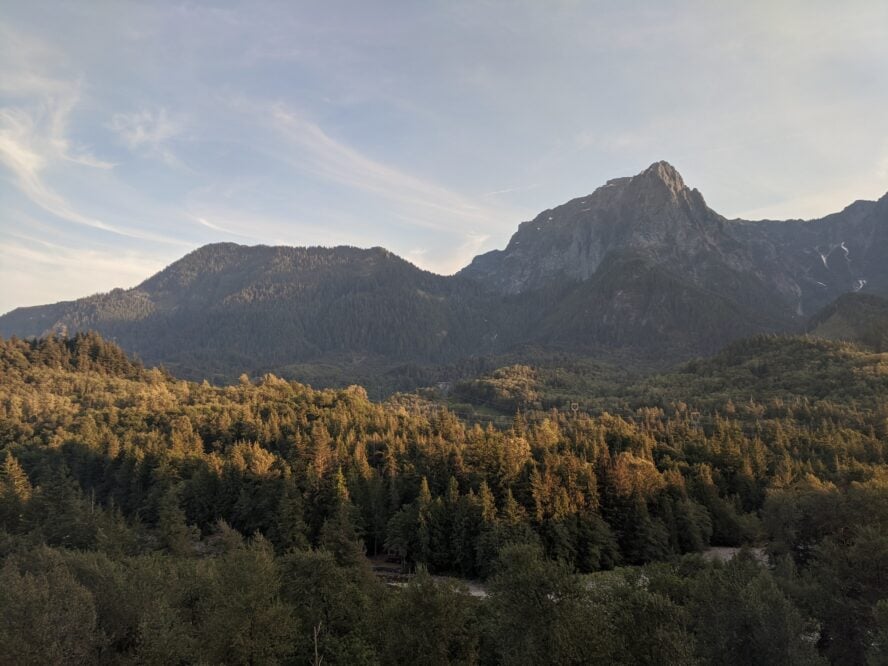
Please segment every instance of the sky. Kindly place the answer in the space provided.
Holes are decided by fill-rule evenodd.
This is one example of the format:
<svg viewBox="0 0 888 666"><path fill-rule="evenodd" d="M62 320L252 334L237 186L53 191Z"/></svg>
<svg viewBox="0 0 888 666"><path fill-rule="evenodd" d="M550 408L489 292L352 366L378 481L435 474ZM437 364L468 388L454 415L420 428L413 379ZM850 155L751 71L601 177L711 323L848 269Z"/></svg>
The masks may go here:
<svg viewBox="0 0 888 666"><path fill-rule="evenodd" d="M425 269L452 274L481 252L504 246L520 222L572 198L588 194L610 178L635 174L657 160L668 160L723 216L752 219L814 218L840 210L855 199L879 199L888 189L888 2L799 1L649 2L510 1L370 2L132 2L117 0L81 2L0 0L0 312L132 286L204 243L223 241L254 244L383 246Z"/></svg>

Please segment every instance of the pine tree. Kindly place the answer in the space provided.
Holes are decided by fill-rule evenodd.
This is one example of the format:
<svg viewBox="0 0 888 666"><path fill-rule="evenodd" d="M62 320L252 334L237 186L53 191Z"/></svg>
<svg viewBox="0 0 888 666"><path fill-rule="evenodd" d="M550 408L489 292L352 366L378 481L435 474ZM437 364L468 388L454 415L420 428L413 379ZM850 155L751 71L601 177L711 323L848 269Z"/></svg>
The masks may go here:
<svg viewBox="0 0 888 666"><path fill-rule="evenodd" d="M337 472L334 483L334 504L331 514L323 524L319 541L319 545L333 553L338 563L344 566L355 566L364 563L366 549L357 525L357 513L351 503L346 481L340 467Z"/></svg>
<svg viewBox="0 0 888 666"><path fill-rule="evenodd" d="M192 555L194 551L194 545L199 540L200 534L196 527L187 525L185 513L180 506L178 489L172 486L164 495L160 503L158 511L158 530L162 545L173 555L182 556Z"/></svg>
<svg viewBox="0 0 888 666"><path fill-rule="evenodd" d="M278 552L285 552L291 549L304 549L309 547L307 536L307 530L304 517L302 496L296 484L292 474L287 474L281 481L280 495L270 537Z"/></svg>
<svg viewBox="0 0 888 666"><path fill-rule="evenodd" d="M200 615L203 619L199 634L202 638L201 655L208 661L216 663L236 663L247 664L276 663L292 652L292 635L296 627L291 609L281 600L281 576L271 545L261 537L255 537L250 544L234 549L215 561L212 569L209 589L201 602Z"/></svg>
<svg viewBox="0 0 888 666"><path fill-rule="evenodd" d="M25 528L25 516L33 491L31 484L25 472L11 451L7 451L4 462L0 469L0 527L12 533L17 533Z"/></svg>
<svg viewBox="0 0 888 666"><path fill-rule="evenodd" d="M417 517L417 549L416 558L417 562L428 564L432 557L431 546L433 526L432 525L432 498L427 479L424 476L421 481L416 513Z"/></svg>

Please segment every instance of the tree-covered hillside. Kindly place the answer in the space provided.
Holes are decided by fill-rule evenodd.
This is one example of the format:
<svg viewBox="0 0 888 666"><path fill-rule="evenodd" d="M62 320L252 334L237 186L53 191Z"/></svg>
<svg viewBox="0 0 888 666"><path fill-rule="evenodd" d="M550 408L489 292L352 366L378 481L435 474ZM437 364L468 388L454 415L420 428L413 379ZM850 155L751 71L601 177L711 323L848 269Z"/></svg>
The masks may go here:
<svg viewBox="0 0 888 666"><path fill-rule="evenodd" d="M472 425L422 399L405 397L383 404L371 403L362 389L316 390L270 376L223 387L185 382L127 360L117 347L93 335L0 343L0 544L4 597L0 602L0 651L19 663L80 661L158 663L209 661L232 663L418 663L663 663L815 663L821 656L842 664L882 658L888 584L880 572L888 563L886 470L888 409L878 395L884 375L880 356L822 343L817 353L797 342L759 340L689 370L701 383L689 383L682 399L666 403L677 387L666 385L658 403L613 413L529 409L515 414L507 428ZM411 570L487 579L489 598L479 601L421 575L403 590L383 588L369 573L364 555L387 554ZM750 372L742 402L711 388L749 370L749 355L773 363L768 354L790 358L797 374L780 377L780 390L799 397L776 396L769 373ZM711 545L734 546L766 543L774 570L742 558L727 566L708 564L696 554ZM820 373L863 378L845 389L804 397L806 382Z"/></svg>
<svg viewBox="0 0 888 666"><path fill-rule="evenodd" d="M136 287L51 306L19 309L0 318L0 334L37 335L95 329L151 364L162 364L180 377L229 381L245 371L257 373L305 361L336 364L340 376L408 362L440 363L489 350L493 324L485 320L477 288L423 271L382 249L333 248L245 247L226 242L198 249Z"/></svg>
<svg viewBox="0 0 888 666"><path fill-rule="evenodd" d="M888 299L872 295L858 294L845 294L812 318L808 327L813 335L831 339L855 342L879 352L888 351Z"/></svg>
<svg viewBox="0 0 888 666"><path fill-rule="evenodd" d="M501 423L517 410L564 408L573 403L583 412L598 413L605 411L626 415L645 407L655 407L670 411L675 405L689 404L697 411L728 410L732 413L753 410L762 403L815 404L878 409L888 394L888 355L843 342L811 337L758 336L733 343L714 356L695 359L664 372L645 374L637 367L632 370L576 357L550 357L532 365L518 364L502 367L456 383L446 397L431 389L421 392L431 398L441 400L466 417L493 418Z"/></svg>

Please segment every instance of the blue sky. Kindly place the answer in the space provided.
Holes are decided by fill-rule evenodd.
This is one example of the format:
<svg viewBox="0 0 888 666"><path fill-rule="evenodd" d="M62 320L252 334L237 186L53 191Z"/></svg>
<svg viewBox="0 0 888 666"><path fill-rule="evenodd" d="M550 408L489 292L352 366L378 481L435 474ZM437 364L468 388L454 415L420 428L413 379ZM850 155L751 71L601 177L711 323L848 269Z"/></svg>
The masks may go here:
<svg viewBox="0 0 888 666"><path fill-rule="evenodd" d="M0 1L0 311L134 285L197 246L223 240L252 244L384 246L427 269L450 274L481 252L504 245L519 222L568 199L589 193L609 178L636 173L658 159L671 161L714 209L730 217L814 218L840 209L855 199L880 197L888 187L888 3L880 2L402 2L29 2Z"/></svg>

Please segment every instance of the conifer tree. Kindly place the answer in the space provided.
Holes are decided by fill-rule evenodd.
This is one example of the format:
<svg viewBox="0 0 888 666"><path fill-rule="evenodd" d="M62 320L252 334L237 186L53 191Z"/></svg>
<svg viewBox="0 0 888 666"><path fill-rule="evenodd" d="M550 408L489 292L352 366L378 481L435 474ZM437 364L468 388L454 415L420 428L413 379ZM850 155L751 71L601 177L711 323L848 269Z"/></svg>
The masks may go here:
<svg viewBox="0 0 888 666"><path fill-rule="evenodd" d="M11 451L7 451L3 463L0 467L0 528L16 533L25 529L26 525L26 514L33 490L27 475Z"/></svg>

